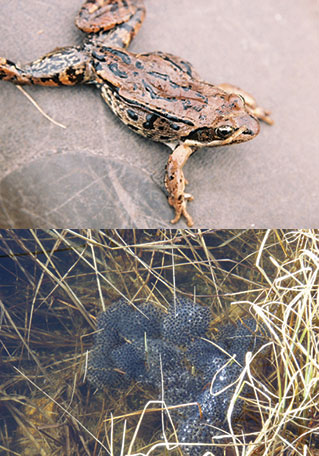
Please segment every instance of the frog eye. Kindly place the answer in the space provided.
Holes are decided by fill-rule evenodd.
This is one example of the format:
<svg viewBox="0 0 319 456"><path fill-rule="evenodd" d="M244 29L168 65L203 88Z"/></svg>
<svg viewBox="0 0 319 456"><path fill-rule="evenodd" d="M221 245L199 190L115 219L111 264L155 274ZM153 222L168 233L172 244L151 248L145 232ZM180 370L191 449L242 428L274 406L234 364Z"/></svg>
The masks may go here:
<svg viewBox="0 0 319 456"><path fill-rule="evenodd" d="M225 139L231 136L234 130L233 127L232 127L228 125L223 125L216 128L215 129L215 134L218 138L223 139Z"/></svg>

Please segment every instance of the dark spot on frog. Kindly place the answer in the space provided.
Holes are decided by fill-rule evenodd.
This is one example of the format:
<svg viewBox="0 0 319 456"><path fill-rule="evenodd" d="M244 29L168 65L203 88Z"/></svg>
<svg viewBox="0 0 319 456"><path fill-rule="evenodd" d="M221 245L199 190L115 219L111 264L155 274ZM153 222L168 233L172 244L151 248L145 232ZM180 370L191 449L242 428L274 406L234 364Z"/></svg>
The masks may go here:
<svg viewBox="0 0 319 456"><path fill-rule="evenodd" d="M167 140L171 139L171 137L167 136L163 136L165 135L161 136L160 135L160 140L166 141Z"/></svg>
<svg viewBox="0 0 319 456"><path fill-rule="evenodd" d="M135 131L138 131L139 130L137 126L133 125L128 123L127 126L131 129Z"/></svg>
<svg viewBox="0 0 319 456"><path fill-rule="evenodd" d="M76 81L81 82L84 78L84 73L80 73L78 72L73 68L68 68L66 71L66 73L71 81Z"/></svg>
<svg viewBox="0 0 319 456"><path fill-rule="evenodd" d="M199 92L195 92L195 93L199 98L203 99L205 104L208 104L208 98L204 95Z"/></svg>
<svg viewBox="0 0 319 456"><path fill-rule="evenodd" d="M131 57L126 53L116 48L106 47L107 46L102 46L101 50L105 53L106 52L118 57L122 60L122 62L126 64L130 64L131 62Z"/></svg>
<svg viewBox="0 0 319 456"><path fill-rule="evenodd" d="M185 123L187 125L194 126L194 123L186 119L178 118L174 116L167 113L166 112L165 117L166 119L177 122Z"/></svg>
<svg viewBox="0 0 319 456"><path fill-rule="evenodd" d="M129 25L130 24L124 23L120 25L119 28L122 28L129 32L132 32L134 29L134 27ZM139 23L142 21L138 21Z"/></svg>
<svg viewBox="0 0 319 456"><path fill-rule="evenodd" d="M183 100L183 102L182 102L184 110L186 110L192 107L192 103L191 100L187 99L188 100Z"/></svg>
<svg viewBox="0 0 319 456"><path fill-rule="evenodd" d="M203 108L203 106L192 106L192 109L196 111L196 112L200 112Z"/></svg>
<svg viewBox="0 0 319 456"><path fill-rule="evenodd" d="M97 71L103 71L103 65L99 62L93 62L94 69Z"/></svg>
<svg viewBox="0 0 319 456"><path fill-rule="evenodd" d="M194 105L192 104L191 100L184 100L182 104L183 104L184 111L191 108L197 112L200 112L203 108L205 106L199 105L200 106Z"/></svg>
<svg viewBox="0 0 319 456"><path fill-rule="evenodd" d="M146 117L146 122L143 123L143 128L148 129L153 129L154 127L154 123L158 118L158 116L154 114L148 114Z"/></svg>
<svg viewBox="0 0 319 456"><path fill-rule="evenodd" d="M150 71L149 73L148 71L148 74L157 78L159 78L166 81L168 79L168 75L166 74L165 74L158 72L154 71Z"/></svg>
<svg viewBox="0 0 319 456"><path fill-rule="evenodd" d="M184 65L186 68L186 73L190 76L192 76L192 71L190 65L187 63L189 62L181 61L182 65Z"/></svg>
<svg viewBox="0 0 319 456"><path fill-rule="evenodd" d="M171 128L176 131L178 131L180 128L180 126L176 124L172 123L170 123L170 128Z"/></svg>
<svg viewBox="0 0 319 456"><path fill-rule="evenodd" d="M92 56L100 61L105 62L106 58L105 60L105 55L95 51L94 49L92 52Z"/></svg>
<svg viewBox="0 0 319 456"><path fill-rule="evenodd" d="M179 69L180 71L185 72L185 70L173 60L168 57L167 55L163 55L164 60L168 61L169 62L175 67Z"/></svg>
<svg viewBox="0 0 319 456"><path fill-rule="evenodd" d="M214 136L212 131L210 128L204 127L205 128L200 128L195 130L189 134L186 138L191 140L207 142L212 140Z"/></svg>
<svg viewBox="0 0 319 456"><path fill-rule="evenodd" d="M111 91L113 95L116 100L121 101L121 98L118 92L119 92L119 88L112 84L111 82L107 81L107 84L106 81L102 84L102 87L107 88Z"/></svg>
<svg viewBox="0 0 319 456"><path fill-rule="evenodd" d="M118 2L116 2L112 4L111 7L111 12L113 13L117 11L118 9Z"/></svg>
<svg viewBox="0 0 319 456"><path fill-rule="evenodd" d="M127 110L127 114L133 121L137 121L138 120L138 116L135 111L134 111L130 109Z"/></svg>
<svg viewBox="0 0 319 456"><path fill-rule="evenodd" d="M170 81L170 84L172 88L176 89L181 88L181 86L172 81Z"/></svg>
<svg viewBox="0 0 319 456"><path fill-rule="evenodd" d="M57 75L52 75L48 78L49 77L41 77L40 80L45 83L46 82L49 80L50 81L52 81L58 85L61 84L60 81L59 76Z"/></svg>
<svg viewBox="0 0 319 456"><path fill-rule="evenodd" d="M122 71L118 68L118 64L116 63L112 63L108 64L109 69L117 76L121 78L128 78L128 77L127 73Z"/></svg>
<svg viewBox="0 0 319 456"><path fill-rule="evenodd" d="M145 89L150 95L152 99L156 99L159 98L154 91L152 87L153 86L151 86L143 79L142 78L142 82L145 88Z"/></svg>
<svg viewBox="0 0 319 456"><path fill-rule="evenodd" d="M141 61L136 61L135 65L137 69L138 68L139 69L143 69L144 67Z"/></svg>

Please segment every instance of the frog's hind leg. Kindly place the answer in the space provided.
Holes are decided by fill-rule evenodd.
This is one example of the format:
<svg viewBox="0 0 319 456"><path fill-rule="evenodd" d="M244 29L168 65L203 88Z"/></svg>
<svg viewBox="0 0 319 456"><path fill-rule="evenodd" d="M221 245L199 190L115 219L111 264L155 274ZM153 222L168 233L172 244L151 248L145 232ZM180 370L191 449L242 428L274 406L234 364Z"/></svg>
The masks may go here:
<svg viewBox="0 0 319 456"><path fill-rule="evenodd" d="M197 149L195 148L182 144L175 148L175 149L169 158L166 166L165 179L165 187L168 193L168 202L175 210L175 217L171 221L171 223L177 223L182 216L186 217L187 224L189 227L193 226L193 222L192 218L186 209L187 201L192 201L193 199L192 195L184 192L187 182L184 176L182 169L188 158Z"/></svg>
<svg viewBox="0 0 319 456"><path fill-rule="evenodd" d="M18 65L11 61L4 58L0 58L0 79L6 80L18 85L29 85L33 84L45 86L74 85L81 83L86 83L94 79L94 70L90 63L91 57L78 47L64 47L56 50L47 54L41 58L34 61L28 64L22 65Z"/></svg>
<svg viewBox="0 0 319 456"><path fill-rule="evenodd" d="M89 38L87 42L89 43L126 48L137 33L145 17L145 9L143 0L88 0L82 7L75 21L78 28L85 32L90 34Z"/></svg>
<svg viewBox="0 0 319 456"><path fill-rule="evenodd" d="M240 95L245 101L246 106L249 112L259 119L265 122L270 125L274 123L272 118L270 117L271 113L270 111L264 109L260 106L258 106L256 100L252 95L238 87L232 85L227 83L223 83L216 86L229 93L234 93Z"/></svg>

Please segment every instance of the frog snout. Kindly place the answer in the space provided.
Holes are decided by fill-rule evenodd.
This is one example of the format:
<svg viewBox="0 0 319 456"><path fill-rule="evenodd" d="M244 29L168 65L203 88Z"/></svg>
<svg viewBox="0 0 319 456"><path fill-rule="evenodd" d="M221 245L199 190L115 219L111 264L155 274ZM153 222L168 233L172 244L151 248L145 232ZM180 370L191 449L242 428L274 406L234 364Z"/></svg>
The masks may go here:
<svg viewBox="0 0 319 456"><path fill-rule="evenodd" d="M238 127L241 128L241 127L245 127L245 129L242 134L245 138L245 140L252 138L258 134L260 130L260 125L258 119L256 118L252 115L247 114L247 115L242 117L238 123Z"/></svg>

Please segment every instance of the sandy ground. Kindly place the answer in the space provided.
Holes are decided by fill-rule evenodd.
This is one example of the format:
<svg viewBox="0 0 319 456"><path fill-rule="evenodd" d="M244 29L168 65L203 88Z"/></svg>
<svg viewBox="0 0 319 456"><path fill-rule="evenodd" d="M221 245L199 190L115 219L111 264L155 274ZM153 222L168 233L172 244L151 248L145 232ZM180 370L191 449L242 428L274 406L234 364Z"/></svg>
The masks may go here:
<svg viewBox="0 0 319 456"><path fill-rule="evenodd" d="M146 0L147 17L130 50L138 52L160 50L182 56L192 62L202 78L213 83L229 82L238 85L254 94L261 105L273 111L274 127L263 125L259 136L249 143L219 148L206 148L197 152L185 166L185 174L190 183L188 189L196 199L188 206L197 227L222 228L265 227L306 227L319 226L318 85L318 2L314 0L296 0L288 5L286 0L269 0L255 5L248 0L222 0L178 0ZM169 227L173 213L161 188L164 169L169 149L130 132L111 112L93 87L54 88L28 87L27 91L50 116L68 127L64 130L45 119L15 86L0 81L0 227L7 227ZM83 35L74 25L74 18L82 0L54 0L47 2L36 0L0 0L0 55L15 61L28 62L57 47L80 43ZM186 227L182 220L177 226Z"/></svg>

